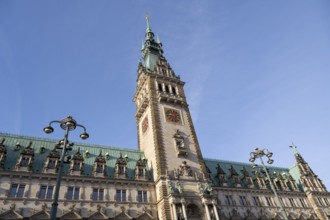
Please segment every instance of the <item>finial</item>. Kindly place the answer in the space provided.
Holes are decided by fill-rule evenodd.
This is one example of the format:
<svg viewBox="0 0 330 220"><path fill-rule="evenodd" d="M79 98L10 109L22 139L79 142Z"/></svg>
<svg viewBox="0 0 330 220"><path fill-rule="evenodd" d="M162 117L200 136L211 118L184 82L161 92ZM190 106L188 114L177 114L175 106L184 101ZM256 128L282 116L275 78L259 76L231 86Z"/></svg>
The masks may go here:
<svg viewBox="0 0 330 220"><path fill-rule="evenodd" d="M146 18L147 28L147 32L151 32L150 22L149 21L149 17L147 13L145 14Z"/></svg>
<svg viewBox="0 0 330 220"><path fill-rule="evenodd" d="M158 35L156 37L156 41L157 43L161 43L161 42Z"/></svg>
<svg viewBox="0 0 330 220"><path fill-rule="evenodd" d="M299 152L297 150L297 146L293 145L295 144L293 142L291 146L288 146L293 149L295 154L299 154Z"/></svg>

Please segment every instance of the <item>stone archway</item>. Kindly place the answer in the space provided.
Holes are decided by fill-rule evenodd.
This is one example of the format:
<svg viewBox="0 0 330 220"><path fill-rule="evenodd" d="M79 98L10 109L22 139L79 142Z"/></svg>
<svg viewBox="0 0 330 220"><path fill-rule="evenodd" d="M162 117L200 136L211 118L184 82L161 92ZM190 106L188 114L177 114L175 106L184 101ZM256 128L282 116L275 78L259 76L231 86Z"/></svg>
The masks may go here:
<svg viewBox="0 0 330 220"><path fill-rule="evenodd" d="M189 204L188 206L187 204L186 211L187 215L187 219L192 220L199 220L204 219L204 215L200 208L197 205L193 204Z"/></svg>

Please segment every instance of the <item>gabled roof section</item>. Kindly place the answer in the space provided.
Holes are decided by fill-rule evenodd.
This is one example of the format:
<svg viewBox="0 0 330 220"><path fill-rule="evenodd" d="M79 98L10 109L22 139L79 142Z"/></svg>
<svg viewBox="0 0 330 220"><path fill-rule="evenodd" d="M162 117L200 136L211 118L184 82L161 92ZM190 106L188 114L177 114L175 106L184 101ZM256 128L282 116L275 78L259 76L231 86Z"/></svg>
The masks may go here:
<svg viewBox="0 0 330 220"><path fill-rule="evenodd" d="M96 212L92 214L92 215L87 218L88 220L92 220L105 219L109 219L106 215L99 211Z"/></svg>
<svg viewBox="0 0 330 220"><path fill-rule="evenodd" d="M58 219L62 220L72 220L76 219L78 220L83 219L78 213L73 210L72 210L67 213L63 215L61 215L63 216Z"/></svg>
<svg viewBox="0 0 330 220"><path fill-rule="evenodd" d="M127 160L127 171L128 179L135 179L135 170L137 161L142 157L144 158L144 153L133 149L117 148L109 146L105 146L89 144L75 143L74 144L71 151L67 151L71 156L78 155L80 150L80 155L84 160L83 176L93 176L93 168L96 158L100 159L100 150L104 156L105 154L106 162L106 177L112 178L115 172L115 164L122 153ZM32 165L32 173L41 173L46 160L49 155L54 155L53 151L58 141L50 139L32 137L16 135L0 133L0 141L3 137L5 139L3 143L6 151L7 151L6 158L4 165L4 171L9 171L14 170L15 166L22 151L31 148L34 152L34 159ZM64 164L64 175L69 174L69 164ZM147 180L152 180L151 172L147 172ZM16 148L17 142L22 147Z"/></svg>
<svg viewBox="0 0 330 220"><path fill-rule="evenodd" d="M45 210L42 210L38 212L29 217L29 219L38 220L48 220L50 218L50 214Z"/></svg>
<svg viewBox="0 0 330 220"><path fill-rule="evenodd" d="M0 214L0 219L12 219L16 220L19 219L23 219L23 217L14 210L12 209L9 210L4 212Z"/></svg>

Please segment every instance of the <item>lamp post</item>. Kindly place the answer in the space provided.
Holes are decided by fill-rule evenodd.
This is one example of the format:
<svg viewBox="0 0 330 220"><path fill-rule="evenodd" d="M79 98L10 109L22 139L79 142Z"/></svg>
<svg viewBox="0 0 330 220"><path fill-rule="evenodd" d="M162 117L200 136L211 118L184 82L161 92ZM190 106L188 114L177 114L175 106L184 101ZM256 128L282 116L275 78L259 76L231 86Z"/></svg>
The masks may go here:
<svg viewBox="0 0 330 220"><path fill-rule="evenodd" d="M270 178L270 176L266 167L263 161L262 157L265 156L268 158L267 163L270 164L271 164L275 161L271 159L271 158L273 154L271 151L270 153L268 149L264 149L260 150L257 148L256 147L255 151L250 153L250 157L249 161L254 164L253 165L252 168L256 168L258 166L254 163L257 157L258 158L259 158L261 162L263 168L269 181L270 186L274 194L276 199L275 199L279 206L283 216L285 220L288 220L288 217L281 203L275 188Z"/></svg>
<svg viewBox="0 0 330 220"><path fill-rule="evenodd" d="M86 128L83 126L77 123L72 117L73 116L68 116L60 121L56 121L56 120L50 122L48 126L43 129L45 133L49 134L53 132L55 130L54 129L51 125L54 123L58 123L63 130L65 130L65 134L63 142L63 146L61 155L60 159L60 163L57 177L55 189L54 200L52 204L51 213L51 220L55 220L57 211L58 203L59 192L62 174L64 159L67 148L68 139L69 131L72 131L76 129L76 127L80 127L84 129L84 131L80 136L83 140L88 139L89 135L90 134L86 133Z"/></svg>

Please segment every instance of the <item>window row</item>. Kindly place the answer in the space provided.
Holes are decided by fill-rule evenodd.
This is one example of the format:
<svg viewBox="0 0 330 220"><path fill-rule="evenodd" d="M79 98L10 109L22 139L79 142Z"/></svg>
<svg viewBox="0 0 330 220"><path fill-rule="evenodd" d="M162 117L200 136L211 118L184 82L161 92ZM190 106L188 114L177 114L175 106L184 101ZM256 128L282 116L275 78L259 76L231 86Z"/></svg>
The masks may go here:
<svg viewBox="0 0 330 220"><path fill-rule="evenodd" d="M26 185L24 184L12 184L10 189L9 192L8 197L13 198L23 198ZM54 186L42 185L40 186L40 190L37 194L38 199L52 199L55 188ZM68 200L79 200L80 196L81 188L79 187L69 186L71 187L67 187L67 191L65 194L65 198ZM91 196L91 200L96 201L104 201L105 195L105 189L103 188L93 188ZM120 202L126 202L127 200L127 190L117 189L116 192L115 197L115 201ZM148 192L143 190L138 190L137 193L136 201L139 202L144 202L144 203L148 202Z"/></svg>
<svg viewBox="0 0 330 220"><path fill-rule="evenodd" d="M264 200L262 200L257 196L253 196L251 202L247 198L246 196L238 196L239 205L244 206L250 206L252 201L252 206L261 206L263 205L271 207L277 207L276 203L272 197L264 197ZM288 207L299 207L306 208L310 207L305 199L301 198L297 199L293 198L280 198L280 201L283 206ZM230 205L235 205L237 204L235 198L231 195L225 195L224 199L225 203L225 205L232 206ZM318 198L321 206L326 206L330 204L327 198Z"/></svg>
<svg viewBox="0 0 330 220"><path fill-rule="evenodd" d="M174 86L165 84L163 83L158 83L158 91L162 93L164 92L165 93L176 95L180 94L179 93L178 88Z"/></svg>

